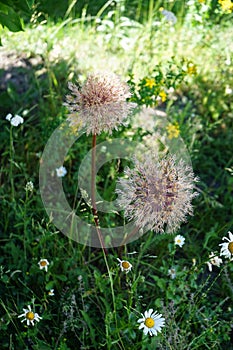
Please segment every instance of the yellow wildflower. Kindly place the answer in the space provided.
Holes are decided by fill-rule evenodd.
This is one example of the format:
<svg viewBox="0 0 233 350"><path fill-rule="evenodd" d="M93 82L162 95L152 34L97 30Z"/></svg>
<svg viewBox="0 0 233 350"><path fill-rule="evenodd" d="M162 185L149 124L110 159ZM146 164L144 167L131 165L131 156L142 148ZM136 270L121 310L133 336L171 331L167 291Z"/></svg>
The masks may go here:
<svg viewBox="0 0 233 350"><path fill-rule="evenodd" d="M186 72L186 73L190 75L195 74L197 73L197 69L195 65L193 64L189 64L191 65L188 65Z"/></svg>
<svg viewBox="0 0 233 350"><path fill-rule="evenodd" d="M145 86L148 86L150 89L156 85L155 79L153 78L146 78L146 82Z"/></svg>
<svg viewBox="0 0 233 350"><path fill-rule="evenodd" d="M179 136L180 132L179 124L177 122L173 123L175 124L169 123L166 128L168 135L168 137L169 139L176 138Z"/></svg>
<svg viewBox="0 0 233 350"><path fill-rule="evenodd" d="M233 4L231 0L218 0L219 4L220 4L223 11L229 13L231 13L233 10Z"/></svg>
<svg viewBox="0 0 233 350"><path fill-rule="evenodd" d="M167 93L166 95L165 91L161 91L159 94L159 95L161 98L162 102L165 102L167 98Z"/></svg>

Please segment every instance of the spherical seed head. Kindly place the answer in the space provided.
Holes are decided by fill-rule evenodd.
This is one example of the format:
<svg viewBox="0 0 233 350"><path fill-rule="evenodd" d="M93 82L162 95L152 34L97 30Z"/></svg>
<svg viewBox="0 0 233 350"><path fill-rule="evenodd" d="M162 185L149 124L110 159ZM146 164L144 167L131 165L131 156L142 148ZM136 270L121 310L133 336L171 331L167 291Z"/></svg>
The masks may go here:
<svg viewBox="0 0 233 350"><path fill-rule="evenodd" d="M148 156L142 163L135 159L135 166L133 170L128 168L124 171L128 178L118 180L119 188L115 191L119 194L118 202L120 206L124 208L126 218L135 220L135 224L140 228L144 228L151 229L161 233L166 231L171 233L177 230L182 222L186 220L186 214L192 214L191 200L198 194L193 193L194 183L198 179L195 179L192 169L181 160L177 161L175 156L170 155L161 160L155 157Z"/></svg>
<svg viewBox="0 0 233 350"><path fill-rule="evenodd" d="M80 90L75 84L71 83L67 84L72 94L67 96L67 103L65 103L70 112L68 120L71 126L87 126L87 134L99 134L104 131L109 132L111 135L113 129L117 129L120 124L124 124L124 120L135 105L126 101L131 95L128 85L120 80L118 76L112 73L110 74L91 74Z"/></svg>

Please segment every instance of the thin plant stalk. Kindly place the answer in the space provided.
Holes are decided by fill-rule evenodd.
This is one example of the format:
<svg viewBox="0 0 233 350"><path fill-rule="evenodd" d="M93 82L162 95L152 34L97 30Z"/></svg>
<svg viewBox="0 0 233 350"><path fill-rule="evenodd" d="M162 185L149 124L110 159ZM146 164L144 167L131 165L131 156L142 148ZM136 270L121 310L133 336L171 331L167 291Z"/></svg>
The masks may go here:
<svg viewBox="0 0 233 350"><path fill-rule="evenodd" d="M14 183L13 170L13 162L14 164L13 160L14 148L13 140L12 125L10 128L10 175L11 191L11 197L12 201L14 201L15 195Z"/></svg>
<svg viewBox="0 0 233 350"><path fill-rule="evenodd" d="M28 193L28 192L26 189L26 198L24 202L23 216L24 228L24 257L26 262L27 256L26 239L27 225L27 210L28 196L29 198Z"/></svg>
<svg viewBox="0 0 233 350"><path fill-rule="evenodd" d="M118 328L117 314L116 307L116 303L114 289L112 274L109 267L105 251L105 249L103 249L103 253L105 262L107 269L110 283L112 299L113 303L113 308L116 327L117 330ZM125 349L125 348L122 342L121 337L118 330L118 335L122 350L123 349Z"/></svg>
<svg viewBox="0 0 233 350"><path fill-rule="evenodd" d="M122 253L125 246L128 240L132 237L139 231L139 227L136 226L130 233L130 234L125 237L121 243L120 247L119 248L119 257L121 260L122 256Z"/></svg>

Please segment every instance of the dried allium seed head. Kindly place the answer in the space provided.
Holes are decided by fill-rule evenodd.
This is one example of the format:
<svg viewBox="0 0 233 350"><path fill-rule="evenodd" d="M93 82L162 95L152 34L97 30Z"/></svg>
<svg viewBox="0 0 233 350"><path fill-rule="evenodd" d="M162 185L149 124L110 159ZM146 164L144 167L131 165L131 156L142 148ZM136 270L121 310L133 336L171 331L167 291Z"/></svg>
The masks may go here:
<svg viewBox="0 0 233 350"><path fill-rule="evenodd" d="M124 120L135 105L126 101L131 95L128 85L120 81L119 77L113 73L109 74L91 74L80 90L74 83L68 83L68 86L72 94L67 96L67 103L65 103L70 112L68 120L69 120L71 126L77 126L81 125L87 127L87 134L99 134L104 131L111 133L113 129L117 129L117 125L124 124Z"/></svg>
<svg viewBox="0 0 233 350"><path fill-rule="evenodd" d="M120 187L115 191L119 194L118 202L120 206L124 208L126 218L135 220L135 224L140 228L146 227L160 233L165 231L171 233L177 230L182 222L186 221L186 215L192 214L192 209L191 200L198 195L193 192L194 184L197 180L194 175L191 167L186 165L182 160L176 161L175 156L168 156L161 160L147 156L145 162L140 162L135 159L135 169L126 168L125 172L127 179L120 179L118 183Z"/></svg>

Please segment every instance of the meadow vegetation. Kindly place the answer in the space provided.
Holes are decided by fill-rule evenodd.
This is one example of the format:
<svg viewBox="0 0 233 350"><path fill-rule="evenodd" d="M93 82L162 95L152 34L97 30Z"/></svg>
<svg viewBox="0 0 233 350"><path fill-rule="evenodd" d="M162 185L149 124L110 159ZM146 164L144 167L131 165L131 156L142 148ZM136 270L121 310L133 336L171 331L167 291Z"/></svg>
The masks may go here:
<svg viewBox="0 0 233 350"><path fill-rule="evenodd" d="M232 36L233 3L227 0L171 1L116 1L83 2L69 1L69 6L58 5L53 15L51 1L28 2L28 9L14 7L23 31L15 31L21 28L5 26L0 31L2 46L0 50L1 173L0 178L1 217L0 226L1 237L0 272L0 349L57 350L88 349L155 350L233 349L232 301L233 297L233 238L229 232L233 232L233 56ZM104 249L82 244L66 236L54 225L52 217L47 215L41 198L39 178L39 171L45 146L53 131L66 121L69 109L64 104L69 93L68 81L82 86L91 72L114 72L127 82L132 95L128 101L137 105L125 124L111 134L104 132L97 136L97 143L119 138L156 148L163 153L169 144L180 155L186 155L198 180L193 187L198 194L192 201L193 212L181 226L172 233L161 233L150 230L137 239L121 247L111 247L111 238L107 237L110 248ZM91 206L82 199L84 195L77 186L79 166L93 144L92 135L82 135L68 151L62 168L55 170L53 176L61 177L67 200L72 208L89 223L95 224L95 220ZM111 201L117 197L115 189L127 166L133 165L125 159L113 159L100 168L96 178L98 190L106 201ZM144 335L137 322L150 308L157 312L166 320L156 336ZM127 221L122 212L99 213L102 227L124 226Z"/></svg>

